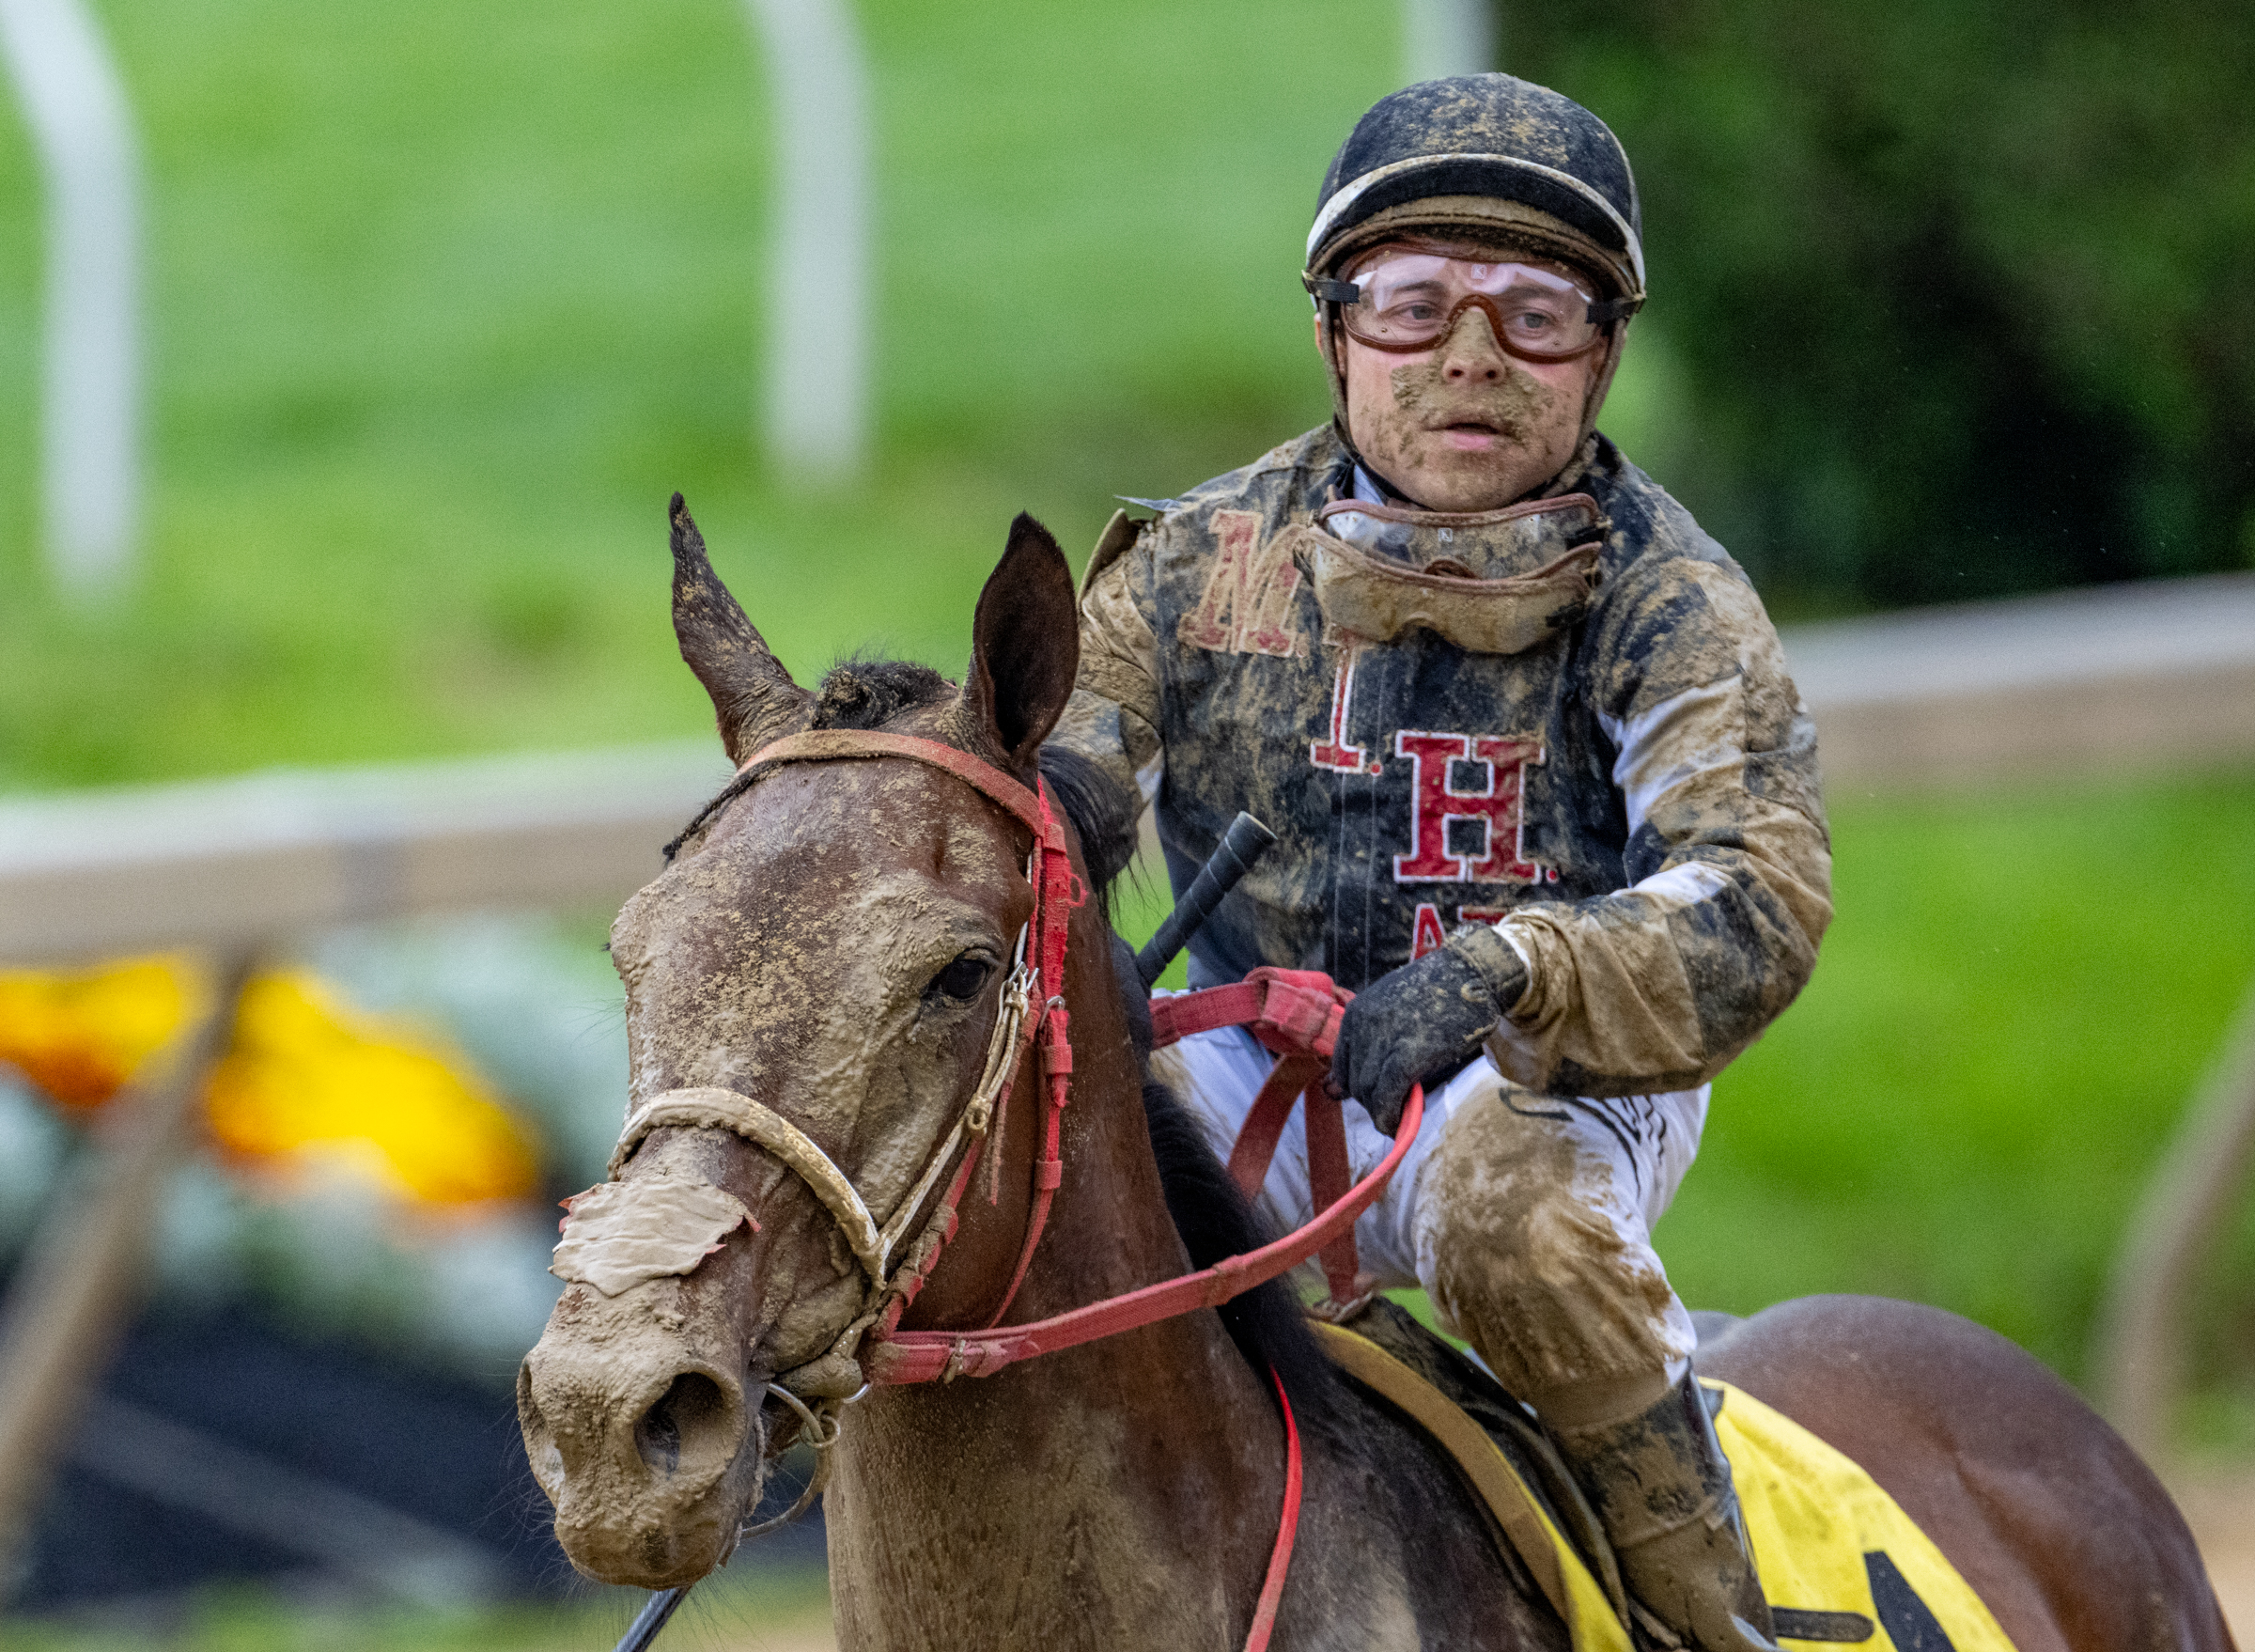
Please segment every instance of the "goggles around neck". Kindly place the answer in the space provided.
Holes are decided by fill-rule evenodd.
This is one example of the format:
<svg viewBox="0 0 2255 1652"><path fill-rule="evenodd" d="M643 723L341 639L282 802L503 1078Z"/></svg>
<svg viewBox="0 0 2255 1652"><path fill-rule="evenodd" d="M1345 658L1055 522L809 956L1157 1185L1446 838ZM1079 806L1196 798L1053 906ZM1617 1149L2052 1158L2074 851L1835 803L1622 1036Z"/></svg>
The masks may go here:
<svg viewBox="0 0 2255 1652"><path fill-rule="evenodd" d="M1585 354L1603 342L1610 325L1637 312L1641 299L1596 301L1578 281L1539 265L1459 256L1451 252L1398 244L1383 249L1364 262L1349 282L1303 274L1303 283L1317 301L1337 304L1345 330L1358 341L1378 350L1404 354L1432 349L1445 337L1466 310L1476 305L1485 312L1498 342L1507 352L1533 361L1563 361Z"/></svg>

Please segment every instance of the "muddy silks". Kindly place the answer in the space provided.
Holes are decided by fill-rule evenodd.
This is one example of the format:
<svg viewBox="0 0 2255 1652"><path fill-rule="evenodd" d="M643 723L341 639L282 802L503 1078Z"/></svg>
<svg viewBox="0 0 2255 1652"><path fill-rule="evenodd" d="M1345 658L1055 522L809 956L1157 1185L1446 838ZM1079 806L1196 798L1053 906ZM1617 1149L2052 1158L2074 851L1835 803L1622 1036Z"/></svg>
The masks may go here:
<svg viewBox="0 0 2255 1652"><path fill-rule="evenodd" d="M1353 990L1436 945L1461 922L1497 922L1530 959L1532 986L1491 1048L1508 1077L1537 1088L1602 1095L1687 1087L1716 1071L1799 990L1828 912L1828 868L1812 737L1767 619L1741 571L1676 503L1597 436L1533 507L1460 521L1345 503L1352 460L1326 428L1165 505L1156 522L1114 522L1084 576L1079 687L1053 737L1147 791L1178 896L1242 807L1280 836L1190 944L1192 985L1224 985L1263 965L1320 969Z"/></svg>

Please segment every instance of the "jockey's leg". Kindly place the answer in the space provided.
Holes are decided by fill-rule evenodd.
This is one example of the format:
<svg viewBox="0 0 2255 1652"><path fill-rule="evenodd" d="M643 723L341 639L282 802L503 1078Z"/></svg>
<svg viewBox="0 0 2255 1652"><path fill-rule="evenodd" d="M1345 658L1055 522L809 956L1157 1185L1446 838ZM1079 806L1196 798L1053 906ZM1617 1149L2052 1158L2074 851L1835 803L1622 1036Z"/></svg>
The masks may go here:
<svg viewBox="0 0 2255 1652"><path fill-rule="evenodd" d="M1706 1092L1601 1099L1546 1098L1516 1088L1481 1060L1449 1086L1446 1122L1419 1179L1414 1218L1420 1273L1439 1312L1472 1344L1510 1390L1532 1406L1591 1498L1616 1549L1631 1595L1690 1645L1713 1652L1772 1648L1771 1629L1724 1461L1688 1364L1697 1338L1651 1244L1650 1233L1696 1152Z"/></svg>
<svg viewBox="0 0 2255 1652"><path fill-rule="evenodd" d="M1697 1151L1707 1090L1597 1100L1542 1098L1509 1084L1484 1055L1429 1096L1423 1124L1384 1194L1356 1224L1362 1270L1380 1286L1420 1286L1513 1393L1532 1404L1604 1520L1631 1589L1650 1612L1704 1652L1770 1648L1769 1624L1723 1460L1688 1371L1696 1334L1649 1241ZM1190 1109L1218 1155L1226 1158L1272 1062L1249 1034L1230 1028L1189 1037L1153 1056L1153 1069ZM1298 1111L1282 1136L1257 1207L1278 1233L1313 1218L1304 1131ZM1350 1170L1359 1179L1392 1145L1355 1105L1345 1110Z"/></svg>

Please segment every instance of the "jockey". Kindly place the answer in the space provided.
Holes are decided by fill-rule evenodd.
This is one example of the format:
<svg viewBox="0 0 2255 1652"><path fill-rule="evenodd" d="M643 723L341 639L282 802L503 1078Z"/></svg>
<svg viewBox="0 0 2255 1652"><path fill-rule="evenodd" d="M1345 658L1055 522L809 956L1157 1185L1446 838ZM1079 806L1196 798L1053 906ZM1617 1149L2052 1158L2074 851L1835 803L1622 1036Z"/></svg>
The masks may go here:
<svg viewBox="0 0 2255 1652"><path fill-rule="evenodd" d="M1326 174L1303 273L1334 403L1332 421L1135 521L1115 515L1084 576L1079 685L1056 736L1148 799L1178 894L1242 806L1280 837L1189 945L1193 987L1231 983L1259 965L1321 970L1358 993L1341 1026L1330 1083L1345 1097L1353 1174L1382 1158L1413 1082L1428 1093L1420 1137L1356 1235L1373 1286L1419 1286L1550 1435L1595 1505L1643 1611L1700 1649L1770 1647L1771 1629L1725 1463L1689 1369L1697 1337L1649 1237L1696 1154L1714 1076L1798 993L1829 918L1829 858L1812 725L1745 571L1594 425L1646 286L1638 199L1625 153L1598 117L1553 91L1499 73L1417 84L1380 101L1360 120ZM1271 1063L1236 1028L1187 1037L1154 1059L1225 1154ZM1261 1193L1265 1214L1285 1226L1313 1216L1304 1134L1296 1117Z"/></svg>

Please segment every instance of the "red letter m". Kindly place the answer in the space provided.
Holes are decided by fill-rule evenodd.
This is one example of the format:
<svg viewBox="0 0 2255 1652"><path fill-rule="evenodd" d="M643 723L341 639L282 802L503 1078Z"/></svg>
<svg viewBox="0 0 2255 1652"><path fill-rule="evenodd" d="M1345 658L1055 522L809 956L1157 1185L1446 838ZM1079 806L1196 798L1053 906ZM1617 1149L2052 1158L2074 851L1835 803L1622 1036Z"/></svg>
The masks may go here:
<svg viewBox="0 0 2255 1652"><path fill-rule="evenodd" d="M1544 761L1545 752L1539 740L1403 731L1396 735L1395 755L1412 760L1411 854L1393 857L1396 881L1535 881L1543 877L1543 868L1526 860L1520 848L1523 766Z"/></svg>

